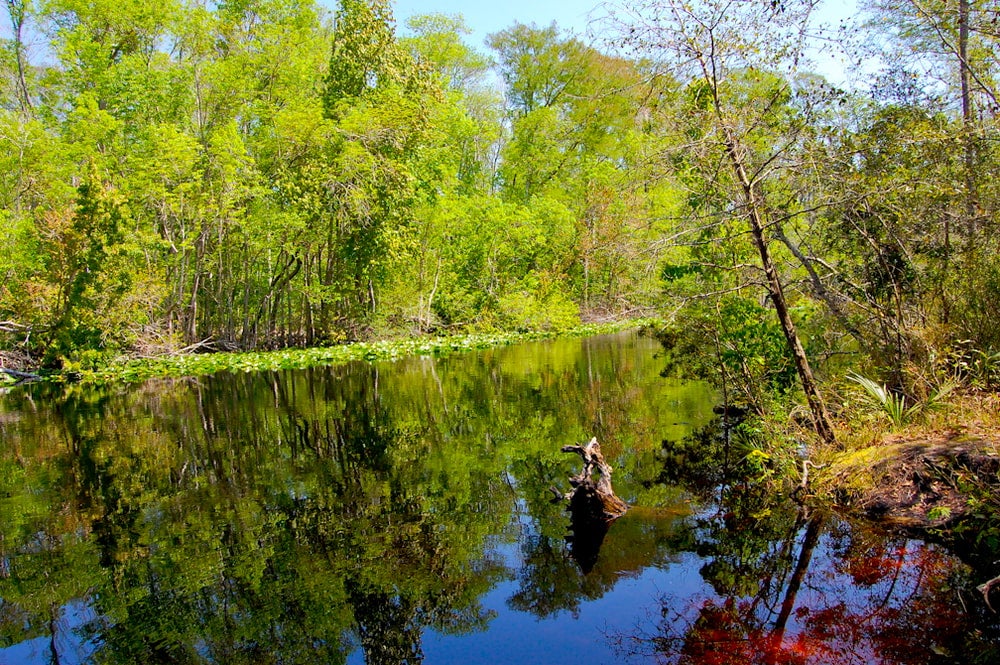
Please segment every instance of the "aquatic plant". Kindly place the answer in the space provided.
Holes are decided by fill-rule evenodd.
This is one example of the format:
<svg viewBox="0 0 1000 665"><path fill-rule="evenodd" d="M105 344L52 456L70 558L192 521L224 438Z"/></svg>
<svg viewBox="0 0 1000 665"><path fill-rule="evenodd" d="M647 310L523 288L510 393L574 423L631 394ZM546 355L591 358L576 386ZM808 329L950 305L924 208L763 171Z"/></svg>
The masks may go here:
<svg viewBox="0 0 1000 665"><path fill-rule="evenodd" d="M410 338L355 343L333 346L282 350L266 352L229 352L202 354L181 354L139 359L125 359L99 367L75 367L72 374L63 373L48 378L60 381L74 380L87 383L136 382L148 379L207 375L223 371L238 372L273 371L341 364L353 361L391 361L412 356L441 356L508 345L519 342L562 337L583 337L616 332L649 324L644 319L600 324L586 324L566 331L504 332Z"/></svg>

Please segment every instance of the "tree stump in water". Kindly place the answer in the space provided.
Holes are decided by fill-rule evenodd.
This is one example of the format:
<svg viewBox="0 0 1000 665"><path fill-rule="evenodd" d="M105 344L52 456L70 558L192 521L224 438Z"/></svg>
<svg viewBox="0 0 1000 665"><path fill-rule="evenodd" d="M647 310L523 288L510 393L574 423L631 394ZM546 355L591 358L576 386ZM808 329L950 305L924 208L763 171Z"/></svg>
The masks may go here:
<svg viewBox="0 0 1000 665"><path fill-rule="evenodd" d="M583 461L583 468L578 475L570 477L570 484L574 487L573 491L562 497L569 501L571 510L585 509L592 517L611 521L623 515L628 509L628 504L614 494L611 479L612 469L604 458L596 438L592 438L585 446L564 446L561 452L578 453ZM595 483L593 476L595 469L600 475Z"/></svg>
<svg viewBox="0 0 1000 665"><path fill-rule="evenodd" d="M571 527L573 534L568 538L572 544L571 552L585 573L589 572L596 562L601 544L612 522L623 515L628 509L628 504L615 495L611 482L612 469L604 458L596 438L583 446L564 446L561 451L579 454L583 461L583 468L579 474L570 477L570 483L574 489L565 495L555 488L551 488L557 499L568 501L571 514ZM599 475L595 483L593 476L595 469Z"/></svg>

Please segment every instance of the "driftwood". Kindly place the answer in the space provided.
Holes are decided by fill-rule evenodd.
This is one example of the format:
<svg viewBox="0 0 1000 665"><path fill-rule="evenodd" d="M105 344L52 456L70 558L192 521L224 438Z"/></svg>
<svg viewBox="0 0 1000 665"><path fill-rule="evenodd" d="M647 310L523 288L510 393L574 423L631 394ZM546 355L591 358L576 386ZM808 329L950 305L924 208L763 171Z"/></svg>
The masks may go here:
<svg viewBox="0 0 1000 665"><path fill-rule="evenodd" d="M1000 584L1000 575L985 582L977 587L977 590L981 592L988 608L995 613L996 613L990 601L989 596L993 588Z"/></svg>
<svg viewBox="0 0 1000 665"><path fill-rule="evenodd" d="M569 478L573 490L563 495L556 487L551 488L556 501L569 501L572 535L567 537L571 544L571 552L585 573L590 572L597 560L600 548L612 522L623 515L628 509L628 504L615 495L611 482L612 469L604 458L595 437L584 446L564 446L561 451L579 454L583 461L583 468L579 474ZM596 482L593 476L595 471L599 474Z"/></svg>

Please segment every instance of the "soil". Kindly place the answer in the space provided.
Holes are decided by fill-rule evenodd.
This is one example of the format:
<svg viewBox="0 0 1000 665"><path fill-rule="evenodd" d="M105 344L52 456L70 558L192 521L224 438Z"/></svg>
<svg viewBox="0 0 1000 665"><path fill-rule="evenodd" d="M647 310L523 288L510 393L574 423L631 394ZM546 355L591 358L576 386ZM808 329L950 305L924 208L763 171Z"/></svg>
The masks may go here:
<svg viewBox="0 0 1000 665"><path fill-rule="evenodd" d="M888 437L878 445L862 451L842 454L817 476L817 487L833 496L837 504L851 513L860 514L887 525L917 531L946 528L969 517L971 494L992 496L1000 503L1000 432L964 427L963 430L925 434L918 437L897 435Z"/></svg>

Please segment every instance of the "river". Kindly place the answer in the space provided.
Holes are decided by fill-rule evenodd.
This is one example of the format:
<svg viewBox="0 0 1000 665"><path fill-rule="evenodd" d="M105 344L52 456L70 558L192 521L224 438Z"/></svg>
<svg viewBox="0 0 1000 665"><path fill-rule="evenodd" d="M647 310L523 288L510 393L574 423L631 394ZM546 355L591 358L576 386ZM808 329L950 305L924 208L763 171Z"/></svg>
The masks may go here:
<svg viewBox="0 0 1000 665"><path fill-rule="evenodd" d="M559 339L447 356L276 372L244 373L101 387L38 385L10 389L0 401L0 663L487 663L712 663L926 663L995 662L1000 644L997 619L974 601L974 574L957 558L935 544L884 534L782 501L757 480L777 471L751 435L725 435L713 409L719 397L706 385L661 377L656 342L632 332L586 339ZM604 533L574 533L568 513L549 488L565 491L581 460L559 448L597 438L614 468L614 490L633 507Z"/></svg>

